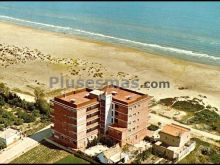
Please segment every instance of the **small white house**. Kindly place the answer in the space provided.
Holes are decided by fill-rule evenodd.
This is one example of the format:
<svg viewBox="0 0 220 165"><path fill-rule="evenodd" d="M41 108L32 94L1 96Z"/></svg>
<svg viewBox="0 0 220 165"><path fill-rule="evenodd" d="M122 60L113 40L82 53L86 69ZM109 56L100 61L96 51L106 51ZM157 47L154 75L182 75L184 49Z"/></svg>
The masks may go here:
<svg viewBox="0 0 220 165"><path fill-rule="evenodd" d="M10 128L5 129L4 131L0 131L0 141L4 142L6 145L7 146L8 146L13 143L20 139L21 139L21 132L18 130Z"/></svg>
<svg viewBox="0 0 220 165"><path fill-rule="evenodd" d="M122 150L119 145L117 145L101 153L97 156L101 163L108 164L114 164L122 162L122 163L126 163L128 160L129 159L127 154L123 153Z"/></svg>

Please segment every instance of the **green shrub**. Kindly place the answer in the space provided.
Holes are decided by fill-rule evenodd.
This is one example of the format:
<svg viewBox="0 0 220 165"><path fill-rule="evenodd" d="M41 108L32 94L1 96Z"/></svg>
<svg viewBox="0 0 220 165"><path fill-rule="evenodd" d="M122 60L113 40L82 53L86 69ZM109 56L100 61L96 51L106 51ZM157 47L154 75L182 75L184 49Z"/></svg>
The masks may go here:
<svg viewBox="0 0 220 165"><path fill-rule="evenodd" d="M174 98L163 98L165 99L160 99L159 103L165 105L165 106L169 106L173 104L175 100L176 102L176 99Z"/></svg>
<svg viewBox="0 0 220 165"><path fill-rule="evenodd" d="M100 139L96 137L91 141L88 141L87 146L87 148L89 148L97 145L98 144Z"/></svg>
<svg viewBox="0 0 220 165"><path fill-rule="evenodd" d="M100 143L103 143L101 144L108 146L106 147L111 147L115 145L115 143L110 137L106 136L102 136L101 138L100 136Z"/></svg>
<svg viewBox="0 0 220 165"><path fill-rule="evenodd" d="M179 110L190 112L194 112L204 109L205 107L197 102L195 101L189 100L187 101L178 101L174 103L172 107Z"/></svg>
<svg viewBox="0 0 220 165"><path fill-rule="evenodd" d="M6 144L4 142L0 141L0 149L2 149L6 148Z"/></svg>
<svg viewBox="0 0 220 165"><path fill-rule="evenodd" d="M151 125L147 127L148 130L155 131L159 129L160 128L156 125L151 124Z"/></svg>
<svg viewBox="0 0 220 165"><path fill-rule="evenodd" d="M3 98L0 94L0 106L4 106L5 105L5 101L4 96Z"/></svg>
<svg viewBox="0 0 220 165"><path fill-rule="evenodd" d="M23 120L19 118L16 118L14 124L18 126L23 124Z"/></svg>

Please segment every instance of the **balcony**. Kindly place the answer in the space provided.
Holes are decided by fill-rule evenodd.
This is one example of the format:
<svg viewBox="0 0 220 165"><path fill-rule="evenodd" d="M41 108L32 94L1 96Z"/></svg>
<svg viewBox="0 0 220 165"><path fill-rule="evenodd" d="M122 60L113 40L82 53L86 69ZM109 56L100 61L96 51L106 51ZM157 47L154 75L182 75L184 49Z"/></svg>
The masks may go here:
<svg viewBox="0 0 220 165"><path fill-rule="evenodd" d="M95 109L93 109L86 112L87 115L90 115L94 113L99 112L99 109L97 108Z"/></svg>
<svg viewBox="0 0 220 165"><path fill-rule="evenodd" d="M87 123L88 123L97 119L99 119L99 116L97 115L94 116L87 119Z"/></svg>
<svg viewBox="0 0 220 165"><path fill-rule="evenodd" d="M99 122L96 122L87 126L87 129L90 129L95 127L99 125Z"/></svg>
<svg viewBox="0 0 220 165"><path fill-rule="evenodd" d="M87 136L89 136L93 134L97 134L98 132L99 126L96 126L96 127L89 129L87 129L86 134L87 132Z"/></svg>

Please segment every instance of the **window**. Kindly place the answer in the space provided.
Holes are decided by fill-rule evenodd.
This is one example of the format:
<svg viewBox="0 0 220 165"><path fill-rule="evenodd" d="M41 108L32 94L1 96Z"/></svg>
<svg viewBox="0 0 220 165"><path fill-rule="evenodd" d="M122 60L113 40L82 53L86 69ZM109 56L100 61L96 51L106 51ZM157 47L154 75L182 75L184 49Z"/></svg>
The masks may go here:
<svg viewBox="0 0 220 165"><path fill-rule="evenodd" d="M118 119L115 119L115 123L118 123Z"/></svg>
<svg viewBox="0 0 220 165"><path fill-rule="evenodd" d="M111 123L115 122L114 121L113 117L111 120Z"/></svg>
<svg viewBox="0 0 220 165"><path fill-rule="evenodd" d="M118 112L116 110L115 115L118 115Z"/></svg>
<svg viewBox="0 0 220 165"><path fill-rule="evenodd" d="M117 109L119 107L116 103L115 105L115 109Z"/></svg>
<svg viewBox="0 0 220 165"><path fill-rule="evenodd" d="M112 111L112 116L114 116L114 111Z"/></svg>

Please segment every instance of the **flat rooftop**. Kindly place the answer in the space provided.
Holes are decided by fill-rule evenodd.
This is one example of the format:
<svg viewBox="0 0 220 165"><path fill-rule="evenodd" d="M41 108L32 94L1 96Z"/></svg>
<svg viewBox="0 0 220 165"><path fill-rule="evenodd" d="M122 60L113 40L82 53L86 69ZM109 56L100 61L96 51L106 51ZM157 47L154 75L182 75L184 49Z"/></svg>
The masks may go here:
<svg viewBox="0 0 220 165"><path fill-rule="evenodd" d="M179 136L183 133L188 132L191 130L189 129L178 125L171 123L173 124L169 124L163 127L163 129L159 132L161 132L174 136Z"/></svg>
<svg viewBox="0 0 220 165"><path fill-rule="evenodd" d="M59 100L60 102L64 102L71 106L77 107L80 106L91 103L96 102L98 103L97 97L102 94L106 93L108 94L112 94L113 98L113 100L120 102L120 103L129 104L142 99L145 98L149 97L150 99L150 96L127 89L111 85L112 86L107 86L102 89L98 90L93 90L88 88L80 89L75 91L69 92L60 96L55 97L55 100Z"/></svg>
<svg viewBox="0 0 220 165"><path fill-rule="evenodd" d="M113 98L113 100L114 100L126 103L127 104L131 103L140 99L149 97L150 99L150 96L146 95L145 94L134 91L120 87L115 86L111 85L112 86L107 86L102 89L102 91L103 91L109 94L112 94Z"/></svg>
<svg viewBox="0 0 220 165"><path fill-rule="evenodd" d="M85 103L91 100L92 99L90 99L86 97L89 93L88 91L81 91L83 92L75 93L74 95L74 93L70 95L65 95L67 96L62 97L62 100L69 102L73 101L75 105L76 104L80 104Z"/></svg>

